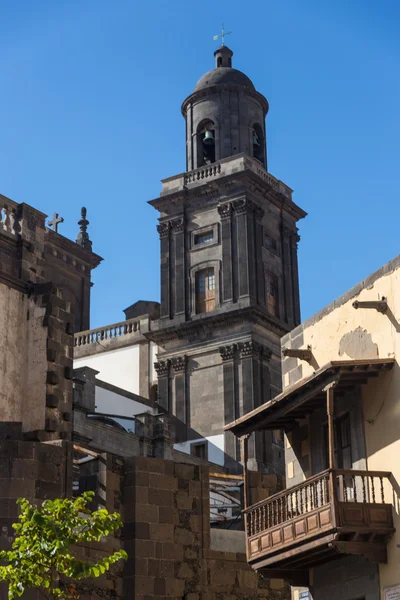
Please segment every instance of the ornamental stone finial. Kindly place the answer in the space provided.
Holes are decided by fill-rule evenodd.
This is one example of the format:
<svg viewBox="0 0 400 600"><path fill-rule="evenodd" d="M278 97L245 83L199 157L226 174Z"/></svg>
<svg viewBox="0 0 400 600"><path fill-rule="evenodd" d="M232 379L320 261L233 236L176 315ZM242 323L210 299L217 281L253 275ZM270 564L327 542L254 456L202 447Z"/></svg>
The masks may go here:
<svg viewBox="0 0 400 600"><path fill-rule="evenodd" d="M87 209L83 206L81 209L81 219L77 222L80 227L80 231L78 234L76 241L77 244L86 249L92 251L92 243L89 238L87 231L87 227L89 222L86 218L87 213Z"/></svg>

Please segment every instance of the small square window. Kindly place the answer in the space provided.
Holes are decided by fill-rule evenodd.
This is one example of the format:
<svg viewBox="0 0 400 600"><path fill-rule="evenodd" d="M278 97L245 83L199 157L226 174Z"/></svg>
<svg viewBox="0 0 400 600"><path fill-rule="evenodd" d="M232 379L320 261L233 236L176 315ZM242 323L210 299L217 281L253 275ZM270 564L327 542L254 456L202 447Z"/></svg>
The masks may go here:
<svg viewBox="0 0 400 600"><path fill-rule="evenodd" d="M191 454L199 458L204 460L208 460L208 443L206 440L205 442L195 443L191 444Z"/></svg>
<svg viewBox="0 0 400 600"><path fill-rule="evenodd" d="M196 246L211 242L214 240L214 231L215 230L211 229L207 231L197 234L194 235L194 245Z"/></svg>

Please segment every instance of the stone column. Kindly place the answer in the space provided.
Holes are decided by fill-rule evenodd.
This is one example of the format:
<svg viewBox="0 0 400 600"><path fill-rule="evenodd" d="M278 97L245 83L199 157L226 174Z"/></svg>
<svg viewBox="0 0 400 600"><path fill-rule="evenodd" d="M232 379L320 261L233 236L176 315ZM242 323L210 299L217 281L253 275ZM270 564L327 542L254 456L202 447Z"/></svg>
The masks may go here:
<svg viewBox="0 0 400 600"><path fill-rule="evenodd" d="M162 222L157 227L160 237L160 267L161 289L161 297L160 318L170 318L171 314L171 301L170 278L170 222Z"/></svg>
<svg viewBox="0 0 400 600"><path fill-rule="evenodd" d="M255 256L254 207L254 203L245 198L233 201L232 205L236 216L236 232L237 258L236 268L238 275L238 298L249 296L254 302L256 298Z"/></svg>
<svg viewBox="0 0 400 600"><path fill-rule="evenodd" d="M175 377L174 378L174 399L173 414L184 423L188 423L190 419L190 415L188 403L187 384L187 356L182 356L180 357L174 357L171 361L172 366Z"/></svg>
<svg viewBox="0 0 400 600"><path fill-rule="evenodd" d="M232 423L239 415L238 394L237 352L237 347L235 344L225 346L218 348L223 362L223 383L224 405L224 424ZM226 457L231 457L233 462L239 458L237 455L237 444L235 436L232 432L225 432L225 459L225 463L230 462Z"/></svg>
<svg viewBox="0 0 400 600"><path fill-rule="evenodd" d="M218 210L221 220L221 233L222 255L222 302L233 302L233 286L232 241L232 207L230 203L219 205Z"/></svg>
<svg viewBox="0 0 400 600"><path fill-rule="evenodd" d="M169 382L170 364L170 360L162 360L155 363L154 366L157 373L158 379L158 388L157 401L165 410L170 411L170 386Z"/></svg>
<svg viewBox="0 0 400 600"><path fill-rule="evenodd" d="M186 281L185 272L185 234L184 221L183 217L180 217L171 221L171 225L174 243L174 255L172 267L174 272L173 285L174 283L174 305L172 308L172 317L182 314L185 314L185 304L186 294L185 285Z"/></svg>

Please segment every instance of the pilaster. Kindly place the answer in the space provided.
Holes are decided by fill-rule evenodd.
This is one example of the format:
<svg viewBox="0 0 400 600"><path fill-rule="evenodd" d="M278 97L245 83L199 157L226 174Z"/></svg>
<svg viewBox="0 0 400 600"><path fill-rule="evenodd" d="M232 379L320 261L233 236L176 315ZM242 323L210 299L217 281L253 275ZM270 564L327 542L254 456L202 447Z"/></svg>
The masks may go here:
<svg viewBox="0 0 400 600"><path fill-rule="evenodd" d="M185 423L189 424L190 418L189 398L187 376L187 356L173 357L171 363L174 375L174 399L173 414L180 420Z"/></svg>
<svg viewBox="0 0 400 600"><path fill-rule="evenodd" d="M173 285L173 300L172 317L174 317L185 313L185 301L186 295L185 284L186 280L185 273L185 234L184 219L182 216L171 221L172 240L174 251L173 262L174 268L172 269L173 279L171 282L171 289Z"/></svg>
<svg viewBox="0 0 400 600"><path fill-rule="evenodd" d="M161 319L170 317L171 307L170 273L171 270L170 265L170 242L171 238L170 233L170 222L163 222L156 227L160 237L160 268L161 290L161 298L160 315Z"/></svg>
<svg viewBox="0 0 400 600"><path fill-rule="evenodd" d="M258 208L254 203L246 198L242 198L232 202L232 207L235 212L236 228L236 242L237 246L236 259L236 268L238 275L238 298L249 297L254 303L257 296L256 269L256 246L255 223L255 209Z"/></svg>
<svg viewBox="0 0 400 600"><path fill-rule="evenodd" d="M218 206L218 210L221 220L221 232L222 254L222 302L231 302L234 300L233 289L233 267L232 244L232 207L231 202Z"/></svg>
<svg viewBox="0 0 400 600"><path fill-rule="evenodd" d="M170 411L170 401L171 397L170 388L170 360L162 360L153 364L157 373L158 379L158 402L165 410Z"/></svg>
<svg viewBox="0 0 400 600"><path fill-rule="evenodd" d="M237 345L233 344L220 347L219 350L221 358L223 362L223 381L224 423L227 424L235 420L239 415L238 373L237 356ZM225 454L237 460L239 459L238 452L237 441L232 432L225 432Z"/></svg>

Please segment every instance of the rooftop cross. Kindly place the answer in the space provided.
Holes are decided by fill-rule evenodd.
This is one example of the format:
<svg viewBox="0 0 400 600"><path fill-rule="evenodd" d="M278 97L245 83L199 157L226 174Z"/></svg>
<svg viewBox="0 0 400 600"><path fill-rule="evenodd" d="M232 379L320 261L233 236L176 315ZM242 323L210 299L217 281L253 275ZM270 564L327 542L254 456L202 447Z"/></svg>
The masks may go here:
<svg viewBox="0 0 400 600"><path fill-rule="evenodd" d="M226 45L225 44L225 36L231 34L232 32L230 31L225 33L224 24L222 24L222 30L221 34L215 35L213 38L213 40L218 40L220 37L222 41L222 46Z"/></svg>
<svg viewBox="0 0 400 600"><path fill-rule="evenodd" d="M58 213L54 213L51 221L48 221L48 227L53 229L57 234L58 230L58 224L64 222L64 218L61 217L60 218Z"/></svg>

